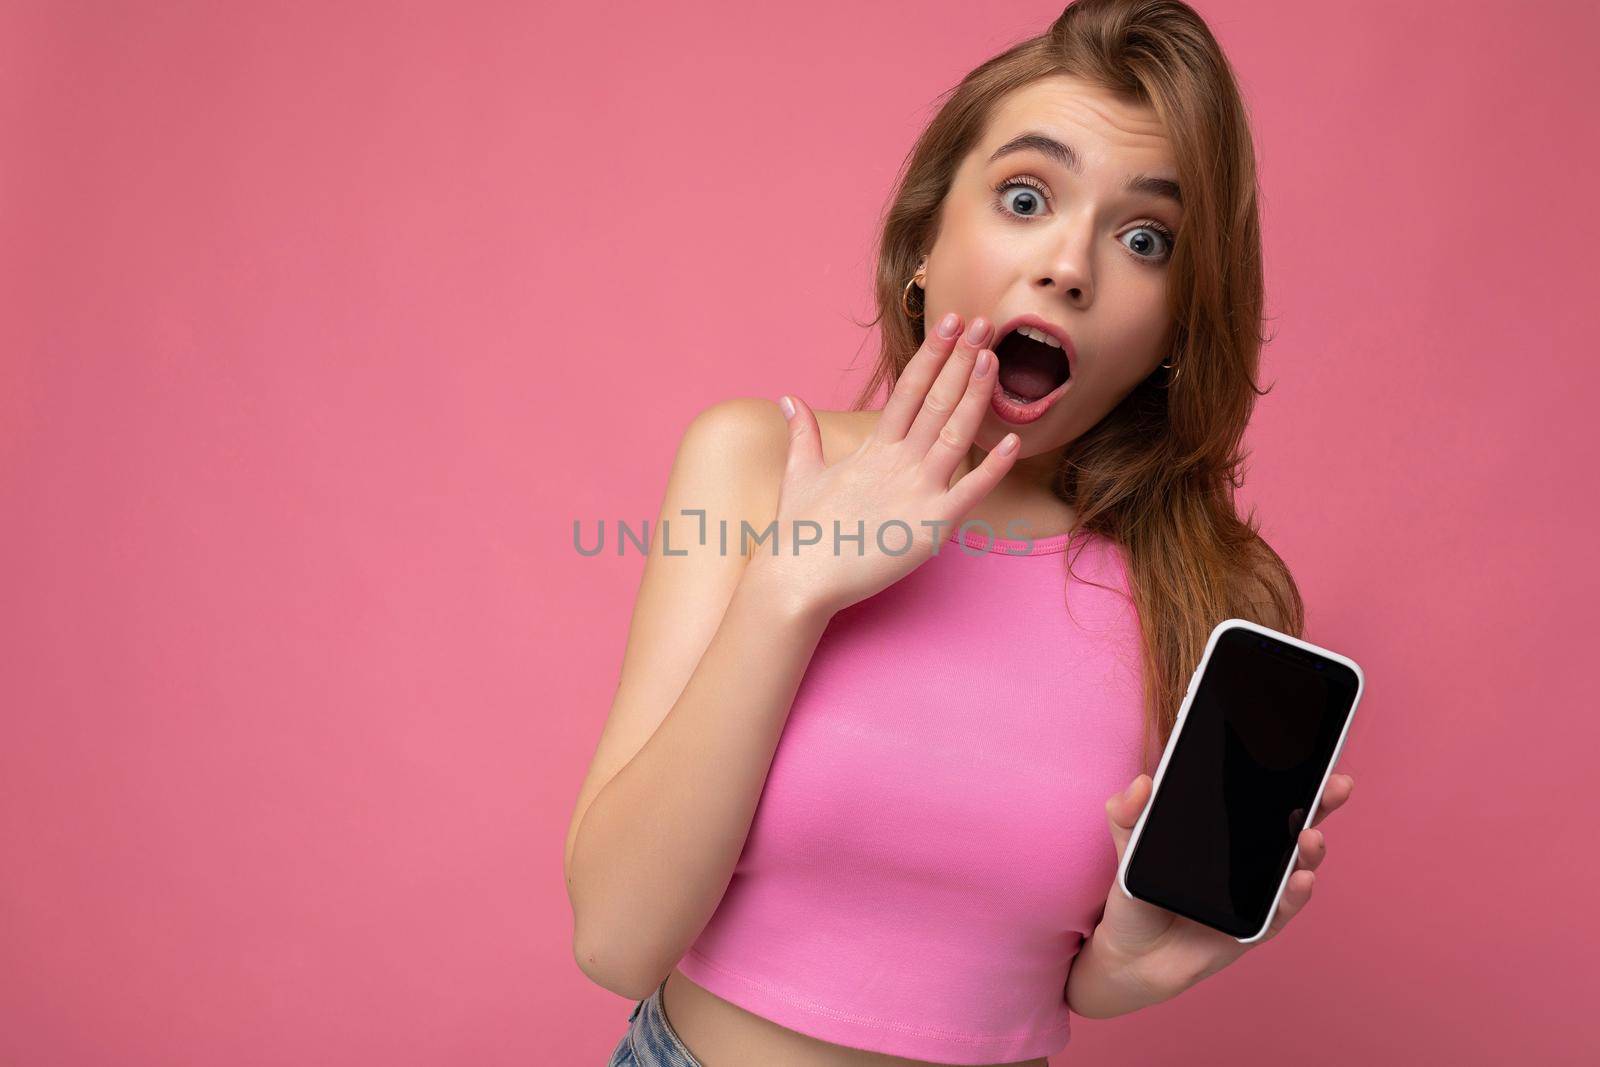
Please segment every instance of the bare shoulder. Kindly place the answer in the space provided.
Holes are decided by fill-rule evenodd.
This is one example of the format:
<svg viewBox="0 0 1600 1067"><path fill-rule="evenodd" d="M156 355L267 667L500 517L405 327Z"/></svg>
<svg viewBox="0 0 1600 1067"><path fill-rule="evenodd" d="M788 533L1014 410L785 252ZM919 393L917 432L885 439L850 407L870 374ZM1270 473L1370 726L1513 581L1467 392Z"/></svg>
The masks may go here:
<svg viewBox="0 0 1600 1067"><path fill-rule="evenodd" d="M683 690L721 622L748 559L739 551L724 551L717 533L700 540L692 514L701 513L711 532L726 522L736 544L742 521L762 530L774 519L788 450L788 425L774 398L741 397L717 401L694 414L681 435L662 496L656 529L689 527L688 536L672 536L674 550L668 555L666 537L652 537L635 601L616 692L570 820L565 849L565 867L569 880L578 831L589 804L609 780L633 758L660 725ZM817 412L826 462L832 462L854 450L872 425L873 412Z"/></svg>
<svg viewBox="0 0 1600 1067"><path fill-rule="evenodd" d="M782 446L779 451L786 450L787 424L775 400L762 397L735 397L713 403L695 416L693 424L716 434L729 436L747 444L754 443L751 438L766 438L765 444ZM880 411L831 410L814 409L823 438L825 460L830 462L853 451L877 423Z"/></svg>
<svg viewBox="0 0 1600 1067"><path fill-rule="evenodd" d="M737 397L715 402L697 414L685 435L686 443L691 435L697 440L692 450L699 454L719 454L740 468L740 477L748 494L750 511L766 520L776 513L777 496L788 451L788 424L774 400L763 397ZM826 464L832 464L853 452L876 425L879 411L831 410L815 409Z"/></svg>

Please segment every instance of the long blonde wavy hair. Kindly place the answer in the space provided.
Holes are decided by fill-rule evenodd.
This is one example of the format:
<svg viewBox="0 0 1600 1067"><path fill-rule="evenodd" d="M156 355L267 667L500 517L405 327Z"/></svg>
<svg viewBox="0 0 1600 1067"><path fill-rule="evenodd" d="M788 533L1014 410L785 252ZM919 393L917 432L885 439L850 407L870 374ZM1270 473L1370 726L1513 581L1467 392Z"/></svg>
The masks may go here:
<svg viewBox="0 0 1600 1067"><path fill-rule="evenodd" d="M1185 208L1169 265L1169 307L1176 330L1177 383L1166 389L1167 370L1140 384L1094 427L1067 446L1051 488L1076 511L1073 542L1085 531L1104 535L1123 548L1141 633L1144 686L1143 759L1149 772L1169 738L1185 688L1213 627L1224 618L1241 617L1302 637L1305 608L1284 560L1260 537L1254 511L1241 520L1232 493L1243 484L1243 436L1257 397L1269 391L1257 388L1264 290L1255 160L1247 114L1230 65L1202 18L1182 0L1076 0L1041 35L1023 41L979 65L951 90L903 164L879 235L874 298L882 343L877 363L851 409L863 411L882 386L890 388L923 342L923 322L905 313L903 290L934 241L940 209L962 159L978 143L999 101L1022 86L1051 76L1072 75L1155 109L1172 144Z"/></svg>

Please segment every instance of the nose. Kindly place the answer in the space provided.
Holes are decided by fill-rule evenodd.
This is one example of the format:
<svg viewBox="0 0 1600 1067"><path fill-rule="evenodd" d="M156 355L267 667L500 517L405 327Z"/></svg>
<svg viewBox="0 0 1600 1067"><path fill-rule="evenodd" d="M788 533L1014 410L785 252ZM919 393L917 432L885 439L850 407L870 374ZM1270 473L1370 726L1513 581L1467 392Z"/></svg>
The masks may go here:
<svg viewBox="0 0 1600 1067"><path fill-rule="evenodd" d="M1092 302L1094 291L1093 275L1090 266L1091 226L1083 225L1067 229L1063 238L1051 247L1048 260L1041 268L1036 283L1040 288L1050 291L1058 297L1069 299L1076 307L1085 308Z"/></svg>

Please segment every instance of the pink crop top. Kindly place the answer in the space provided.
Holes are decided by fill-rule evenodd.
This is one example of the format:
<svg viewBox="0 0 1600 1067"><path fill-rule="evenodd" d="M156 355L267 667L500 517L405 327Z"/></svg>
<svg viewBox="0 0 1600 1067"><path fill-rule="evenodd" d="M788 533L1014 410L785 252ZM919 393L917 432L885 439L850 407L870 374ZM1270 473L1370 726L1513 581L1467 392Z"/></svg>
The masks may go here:
<svg viewBox="0 0 1600 1067"><path fill-rule="evenodd" d="M840 1045L948 1064L1010 1062L1058 1053L1071 1036L1065 986L1072 960L1097 921L1115 878L1116 853L1106 825L1105 801L1138 774L1142 706L1139 632L1121 548L1098 533L1015 540L970 532L952 537L906 578L836 614L821 637L794 700L740 858L717 910L678 966L692 980L730 1002L783 1026Z"/></svg>

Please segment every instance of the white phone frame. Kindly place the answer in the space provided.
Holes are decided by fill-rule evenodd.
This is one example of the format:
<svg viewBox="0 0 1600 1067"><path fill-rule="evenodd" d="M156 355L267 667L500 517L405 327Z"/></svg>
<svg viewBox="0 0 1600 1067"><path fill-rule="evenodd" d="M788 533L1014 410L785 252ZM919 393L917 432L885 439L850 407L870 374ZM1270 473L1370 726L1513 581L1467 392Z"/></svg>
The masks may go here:
<svg viewBox="0 0 1600 1067"><path fill-rule="evenodd" d="M1348 657L1249 620L1230 618L1218 623L1211 633L1200 661L1192 675L1178 715L1154 776L1151 794L1133 829L1118 869L1117 882L1126 897L1148 903L1130 892L1126 883L1126 873L1140 838L1147 816L1152 809L1200 681L1221 636L1231 629L1241 628L1273 638L1350 668L1357 679L1357 690L1333 753L1326 768L1301 830L1296 832L1296 844L1261 929L1249 937L1234 937L1240 944L1250 944L1260 941L1271 927L1289 879L1297 868L1299 853L1298 835L1311 824L1319 810L1323 792L1342 751L1364 688L1364 675L1358 664Z"/></svg>

